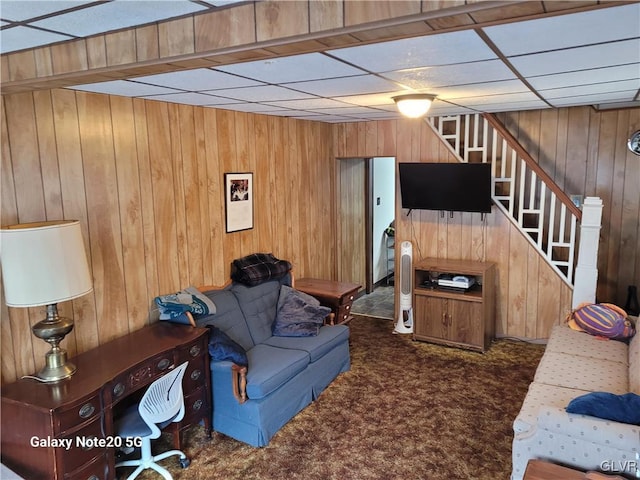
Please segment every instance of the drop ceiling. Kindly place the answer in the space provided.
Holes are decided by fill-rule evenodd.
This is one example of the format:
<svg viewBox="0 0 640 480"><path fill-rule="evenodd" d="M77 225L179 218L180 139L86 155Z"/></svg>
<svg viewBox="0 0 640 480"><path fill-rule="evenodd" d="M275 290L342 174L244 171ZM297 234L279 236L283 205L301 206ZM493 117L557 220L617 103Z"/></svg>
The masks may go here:
<svg viewBox="0 0 640 480"><path fill-rule="evenodd" d="M392 97L406 93L429 93L437 95L429 115L538 109L585 105L607 108L640 105L640 2L631 4L471 29L250 62L181 71L68 87L79 90L231 110L331 122L348 122L399 118ZM68 1L2 1L0 5L1 30L0 49L4 53L149 23L218 8L228 8L234 1L153 1L117 0L110 2Z"/></svg>

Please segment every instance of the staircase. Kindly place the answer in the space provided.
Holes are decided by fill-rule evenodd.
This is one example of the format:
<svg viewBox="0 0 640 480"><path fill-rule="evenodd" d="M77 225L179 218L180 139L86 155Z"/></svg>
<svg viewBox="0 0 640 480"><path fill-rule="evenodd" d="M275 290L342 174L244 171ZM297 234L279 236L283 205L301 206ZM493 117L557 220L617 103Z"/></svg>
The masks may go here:
<svg viewBox="0 0 640 480"><path fill-rule="evenodd" d="M492 166L492 193L494 202L520 230L531 244L570 287L574 287L576 264L578 259L577 250L579 231L577 227L582 217L582 212L545 172L518 142L492 114L468 114L455 116L429 117L428 123L461 162L484 163L490 162Z"/></svg>

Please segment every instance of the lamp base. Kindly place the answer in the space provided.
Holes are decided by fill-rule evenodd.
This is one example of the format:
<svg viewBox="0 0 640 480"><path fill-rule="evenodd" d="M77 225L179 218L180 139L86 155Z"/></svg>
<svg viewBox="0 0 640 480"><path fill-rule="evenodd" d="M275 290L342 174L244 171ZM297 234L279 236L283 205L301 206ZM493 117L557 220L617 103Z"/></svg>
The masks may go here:
<svg viewBox="0 0 640 480"><path fill-rule="evenodd" d="M57 308L57 304L47 305L47 318L35 324L32 328L33 334L51 344L52 349L45 354L45 365L35 377L42 382L56 382L68 378L74 374L76 370L75 365L67 362L67 352L58 345L73 328L73 320L58 316Z"/></svg>
<svg viewBox="0 0 640 480"><path fill-rule="evenodd" d="M50 351L46 355L47 365L40 370L36 376L40 381L48 383L49 382L56 382L70 377L76 372L76 366L70 362L66 362L66 352L62 352L65 358L65 363L57 366L49 366L49 360L50 356L56 356L59 355ZM58 360L55 360L51 363L55 364Z"/></svg>

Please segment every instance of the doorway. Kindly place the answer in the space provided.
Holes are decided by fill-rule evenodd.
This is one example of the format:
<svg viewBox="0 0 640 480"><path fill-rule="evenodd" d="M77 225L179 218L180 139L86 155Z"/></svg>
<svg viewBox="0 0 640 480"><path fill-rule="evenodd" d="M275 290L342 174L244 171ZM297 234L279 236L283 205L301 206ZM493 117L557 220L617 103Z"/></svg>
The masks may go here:
<svg viewBox="0 0 640 480"><path fill-rule="evenodd" d="M392 281L394 266L394 251L393 244L384 233L395 216L395 157L376 157L374 158L343 158L337 160L337 202L338 216L337 243L340 247L337 253L337 281L356 283L362 285L364 294L354 304L354 308L364 305L366 311L353 313L370 314L369 310L375 308L375 317L394 318L394 287Z"/></svg>

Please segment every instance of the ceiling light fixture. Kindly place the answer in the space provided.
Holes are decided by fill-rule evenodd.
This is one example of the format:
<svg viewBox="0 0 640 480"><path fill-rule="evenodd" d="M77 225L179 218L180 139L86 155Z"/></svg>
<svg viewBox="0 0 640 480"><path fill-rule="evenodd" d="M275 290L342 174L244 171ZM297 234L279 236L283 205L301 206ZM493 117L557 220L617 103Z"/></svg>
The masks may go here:
<svg viewBox="0 0 640 480"><path fill-rule="evenodd" d="M405 116L411 118L418 118L424 116L428 111L433 101L436 97L436 95L428 94L407 94L393 97L399 111Z"/></svg>

